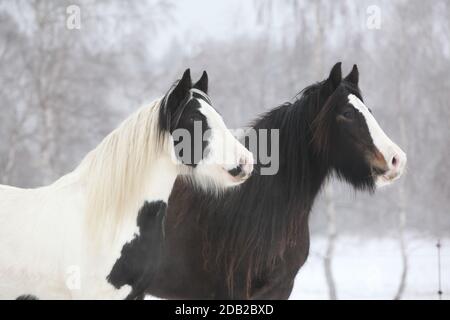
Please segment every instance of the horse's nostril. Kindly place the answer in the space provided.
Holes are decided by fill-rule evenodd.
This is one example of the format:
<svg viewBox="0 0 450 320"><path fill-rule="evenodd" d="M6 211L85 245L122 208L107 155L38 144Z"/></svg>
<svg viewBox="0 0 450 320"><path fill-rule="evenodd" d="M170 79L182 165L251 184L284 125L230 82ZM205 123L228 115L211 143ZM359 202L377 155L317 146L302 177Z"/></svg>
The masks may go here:
<svg viewBox="0 0 450 320"><path fill-rule="evenodd" d="M232 175L234 177L238 176L242 171L242 165L240 165L228 171L230 175Z"/></svg>
<svg viewBox="0 0 450 320"><path fill-rule="evenodd" d="M399 161L398 160L397 156L394 156L392 159L392 164L395 168L397 166Z"/></svg>

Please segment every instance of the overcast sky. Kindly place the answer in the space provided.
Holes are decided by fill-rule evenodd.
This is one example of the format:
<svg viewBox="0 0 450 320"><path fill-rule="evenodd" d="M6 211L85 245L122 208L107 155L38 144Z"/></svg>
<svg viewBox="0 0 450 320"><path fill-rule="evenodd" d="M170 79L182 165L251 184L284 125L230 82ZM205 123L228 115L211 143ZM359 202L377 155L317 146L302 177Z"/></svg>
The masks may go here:
<svg viewBox="0 0 450 320"><path fill-rule="evenodd" d="M160 32L158 36L158 42L165 47L172 38L176 38L181 42L186 43L192 51L201 43L213 39L218 41L236 37L245 34L257 34L263 27L256 24L256 17L254 13L254 3L250 1L233 0L221 1L195 0L189 1L179 1L175 3L174 18L174 24L164 27L164 32Z"/></svg>

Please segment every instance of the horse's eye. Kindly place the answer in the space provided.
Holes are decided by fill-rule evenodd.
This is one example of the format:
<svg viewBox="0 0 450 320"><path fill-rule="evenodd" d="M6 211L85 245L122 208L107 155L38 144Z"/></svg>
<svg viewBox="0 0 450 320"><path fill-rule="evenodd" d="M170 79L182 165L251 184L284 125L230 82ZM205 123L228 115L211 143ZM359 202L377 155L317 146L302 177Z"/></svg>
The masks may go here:
<svg viewBox="0 0 450 320"><path fill-rule="evenodd" d="M355 118L355 113L353 109L348 109L344 111L343 116L346 118L351 120Z"/></svg>

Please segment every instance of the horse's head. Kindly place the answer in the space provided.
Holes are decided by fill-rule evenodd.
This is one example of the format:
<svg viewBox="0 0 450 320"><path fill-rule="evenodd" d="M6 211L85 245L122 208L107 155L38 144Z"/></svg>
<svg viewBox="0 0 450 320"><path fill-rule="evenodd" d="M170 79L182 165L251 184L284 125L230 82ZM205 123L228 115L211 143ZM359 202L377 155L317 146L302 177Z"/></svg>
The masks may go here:
<svg viewBox="0 0 450 320"><path fill-rule="evenodd" d="M181 169L180 173L190 175L202 185L212 183L220 187L226 187L240 184L249 177L253 169L253 160L252 153L245 148L232 134L226 127L222 118L214 108L208 95L208 77L205 71L197 83L193 85L191 81L190 70L187 69L180 80L166 95L162 101L163 106L160 113L160 123L165 123L173 143L172 159L179 164Z"/></svg>
<svg viewBox="0 0 450 320"><path fill-rule="evenodd" d="M343 80L341 76L341 64L337 63L331 71L329 78L322 83L323 87L322 94L324 102L313 124L314 136L313 142L317 151L326 154L327 160L335 170L339 177L343 178L359 189L367 188L373 190L374 187L389 184L401 176L405 168L406 162L406 155L383 131L374 117L371 110L364 104L362 96L358 86L359 74L356 64L351 71Z"/></svg>

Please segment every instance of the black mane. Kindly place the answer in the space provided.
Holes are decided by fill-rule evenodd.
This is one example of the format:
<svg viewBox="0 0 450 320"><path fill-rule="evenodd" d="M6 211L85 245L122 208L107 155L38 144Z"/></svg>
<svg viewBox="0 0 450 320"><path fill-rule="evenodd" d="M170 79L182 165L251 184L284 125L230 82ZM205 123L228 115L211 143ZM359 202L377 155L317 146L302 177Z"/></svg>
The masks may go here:
<svg viewBox="0 0 450 320"><path fill-rule="evenodd" d="M224 266L230 292L239 283L245 283L247 293L253 286L249 279L258 278L259 273L266 272L273 269L278 261L283 258L286 248L295 245L299 237L298 233L303 231L300 226L307 225L308 215L318 192L331 167L314 152L312 145L314 130L311 126L318 114L322 105L328 100L324 82L310 86L303 90L294 103L286 103L264 115L252 125L253 129L280 129L280 165L278 174L268 176L254 175L239 188L226 192L220 200L210 199L213 203L205 203L202 196L196 196L195 202L211 209L199 210L206 215L199 218L206 231L207 247L213 248L214 252L207 252L205 256L213 256L216 263ZM248 270L242 270L240 266L248 266ZM256 172L262 164L257 162ZM245 279L236 279L237 273L240 278L244 275Z"/></svg>

